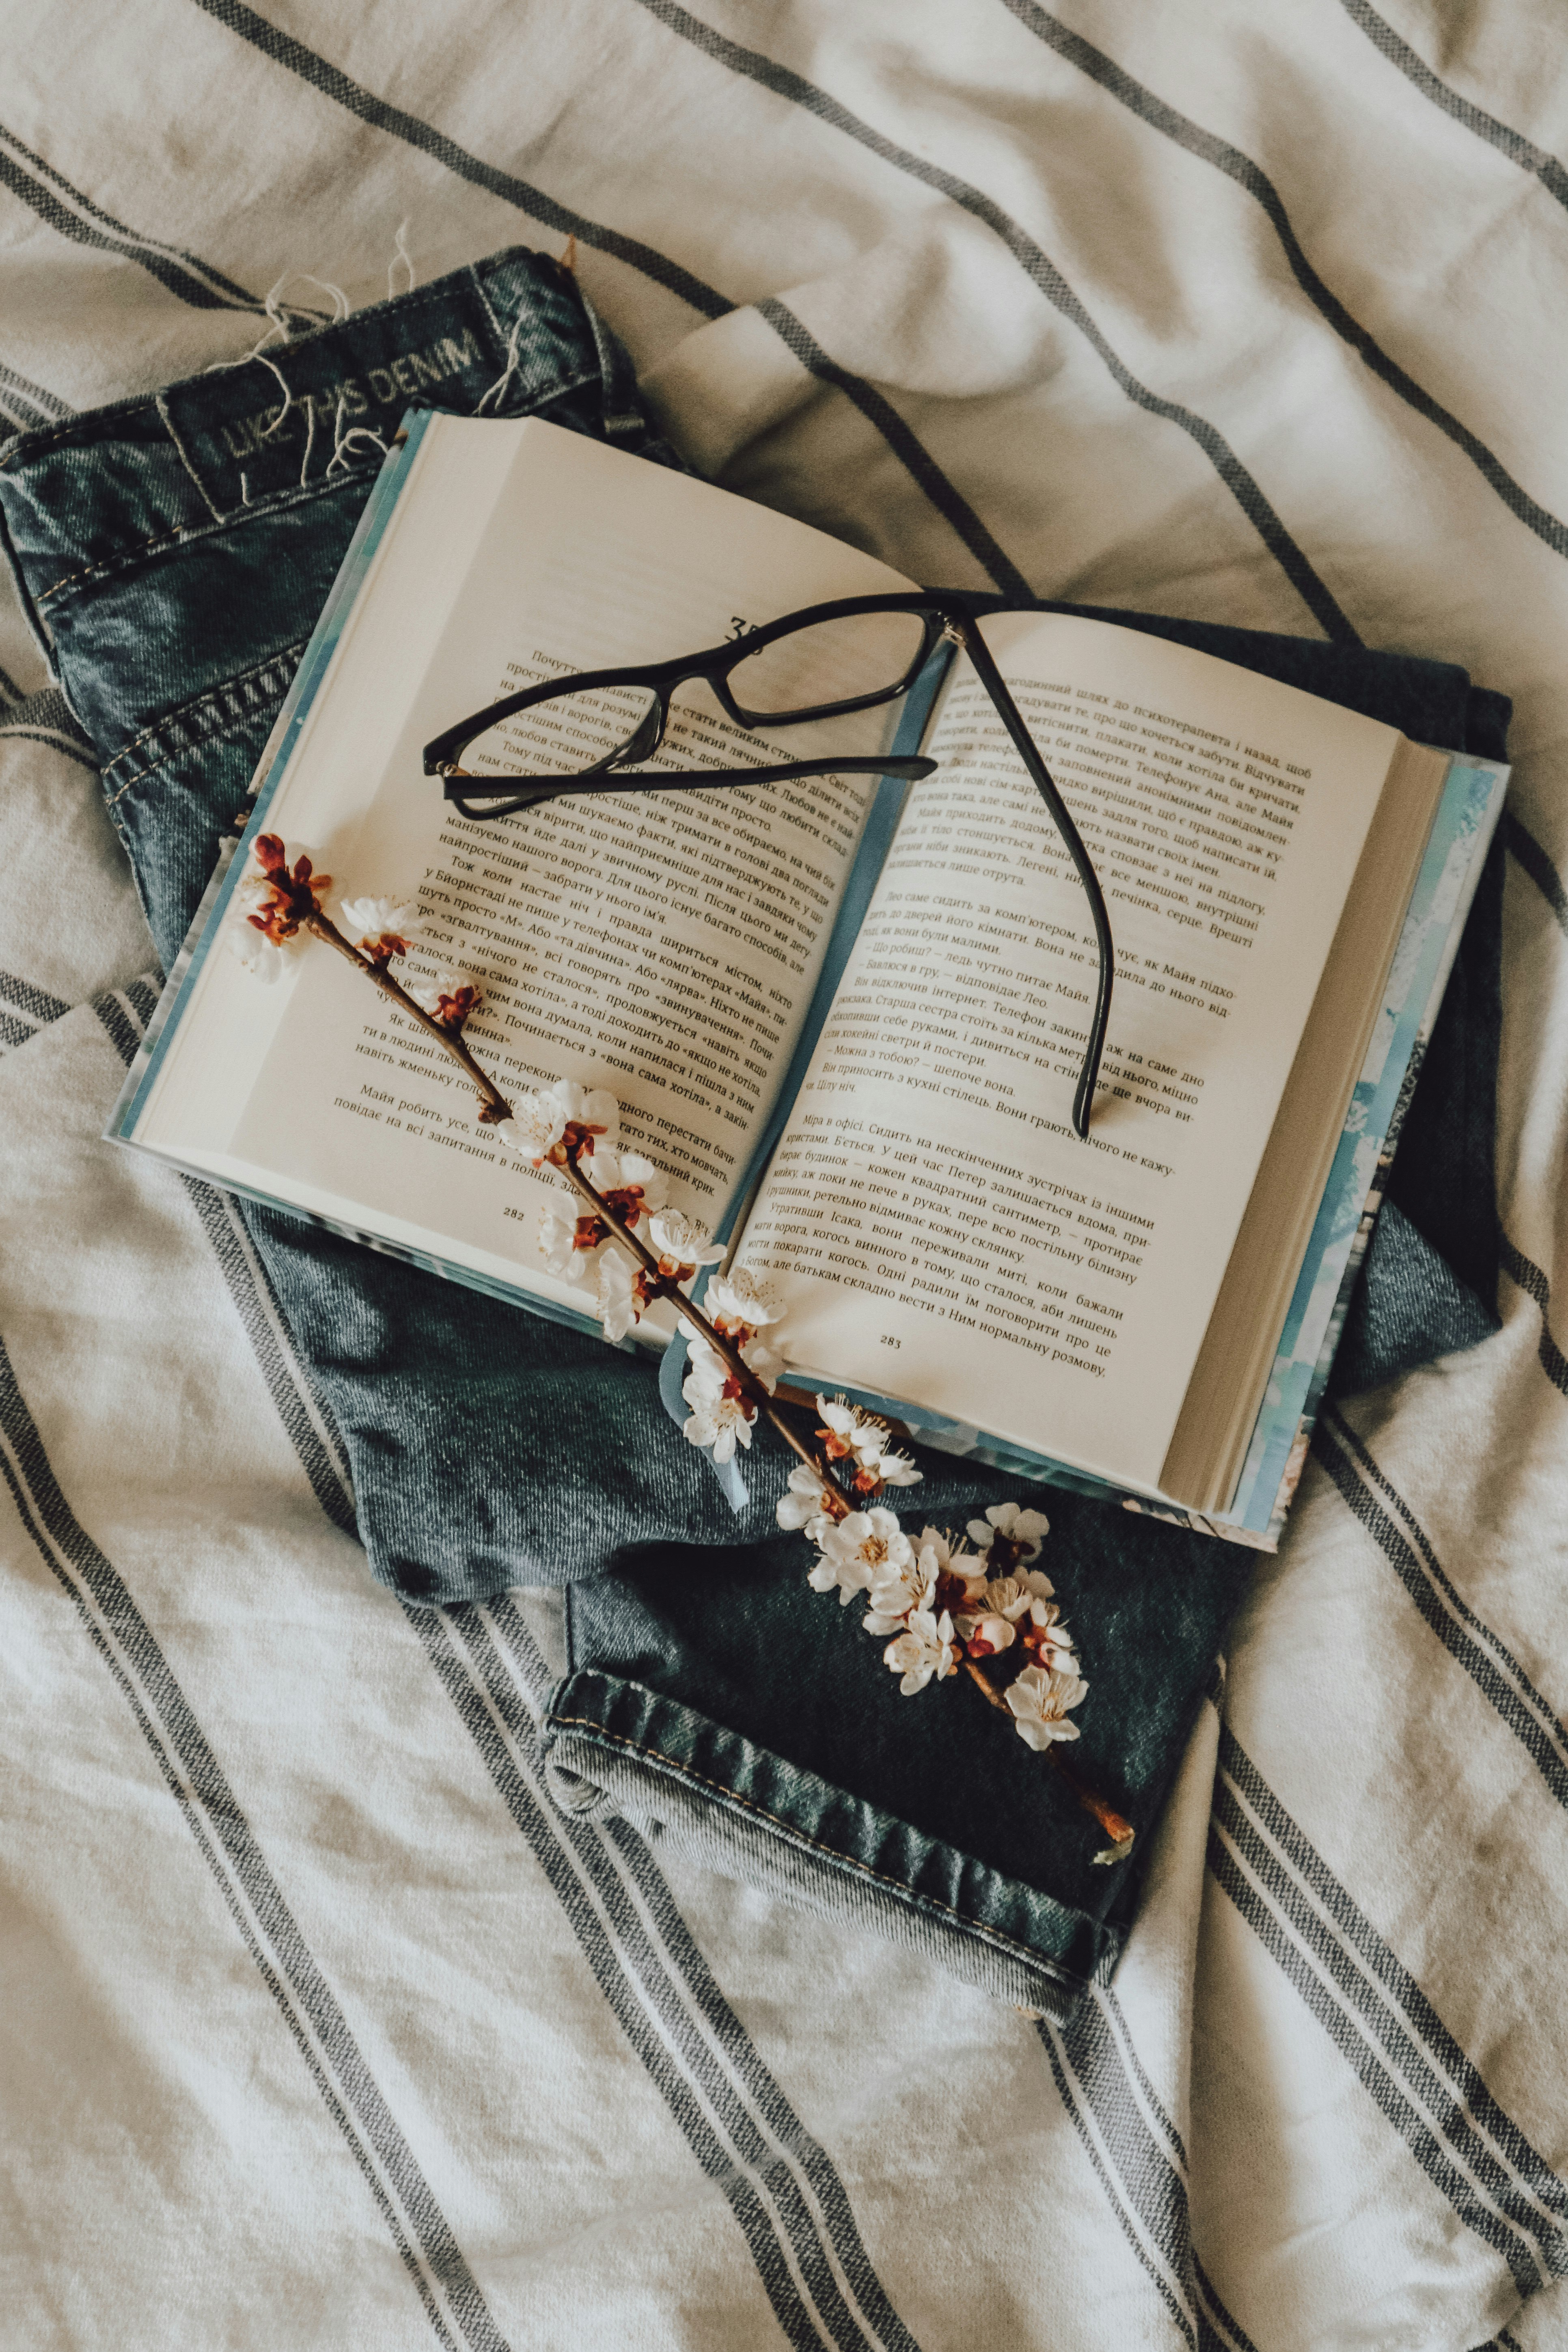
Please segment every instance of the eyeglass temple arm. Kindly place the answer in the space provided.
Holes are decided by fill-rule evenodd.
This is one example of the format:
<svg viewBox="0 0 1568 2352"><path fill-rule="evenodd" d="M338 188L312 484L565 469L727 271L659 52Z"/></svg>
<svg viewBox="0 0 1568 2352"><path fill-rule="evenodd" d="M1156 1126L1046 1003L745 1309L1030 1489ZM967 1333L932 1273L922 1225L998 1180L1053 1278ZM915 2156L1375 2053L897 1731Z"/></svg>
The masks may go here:
<svg viewBox="0 0 1568 2352"><path fill-rule="evenodd" d="M690 789L709 786L773 782L845 773L881 775L916 782L934 772L938 762L921 756L858 755L731 769L708 768L691 771L595 769L560 777L502 778L470 774L454 764L442 767L445 799L463 804L471 800L505 799L507 814L558 797L599 793Z"/></svg>
<svg viewBox="0 0 1568 2352"><path fill-rule="evenodd" d="M1114 969L1113 945L1107 910L1095 870L1071 817L977 626L955 614L948 623L949 633L961 645L992 698L1047 808L1074 864L1087 897L1095 929L1099 955L1099 975L1096 1002L1072 1108L1072 1125L1079 1138L1087 1140L1092 1104L1108 1027Z"/></svg>

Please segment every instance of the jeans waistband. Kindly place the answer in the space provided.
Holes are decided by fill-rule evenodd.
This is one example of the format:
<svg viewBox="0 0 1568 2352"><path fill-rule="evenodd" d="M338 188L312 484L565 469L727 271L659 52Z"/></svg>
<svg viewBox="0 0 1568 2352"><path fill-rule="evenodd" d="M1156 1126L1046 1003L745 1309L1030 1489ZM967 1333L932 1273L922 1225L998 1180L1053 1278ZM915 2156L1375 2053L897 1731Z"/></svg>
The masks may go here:
<svg viewBox="0 0 1568 2352"><path fill-rule="evenodd" d="M404 411L412 402L462 412L518 413L603 377L606 434L647 435L625 353L599 327L565 268L547 257L516 248L429 285L162 390L0 444L0 471L14 476L5 518L35 620L47 629L61 607L118 570L321 491L331 480L380 463Z"/></svg>

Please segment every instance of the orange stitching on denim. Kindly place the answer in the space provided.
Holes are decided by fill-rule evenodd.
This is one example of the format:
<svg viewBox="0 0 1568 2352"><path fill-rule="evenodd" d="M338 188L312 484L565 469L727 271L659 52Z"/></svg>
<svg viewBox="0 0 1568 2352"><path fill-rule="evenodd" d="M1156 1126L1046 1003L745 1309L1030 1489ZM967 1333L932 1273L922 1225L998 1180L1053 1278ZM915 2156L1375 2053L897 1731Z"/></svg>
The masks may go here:
<svg viewBox="0 0 1568 2352"><path fill-rule="evenodd" d="M118 563L129 557L144 552L147 548L184 536L183 527L176 525L168 530L155 531L143 540L133 542L119 551L111 561ZM38 611L64 587L93 572L101 568L105 560L99 558L58 580L34 600Z"/></svg>
<svg viewBox="0 0 1568 2352"><path fill-rule="evenodd" d="M302 639L274 653L247 670L237 673L216 688L210 688L170 710L125 743L107 764L105 773L113 770L129 753L169 726L216 700L218 696L256 679L278 665L292 660L296 666L310 639Z"/></svg>
<svg viewBox="0 0 1568 2352"><path fill-rule="evenodd" d="M995 1928L984 1925L947 1904L816 1839L748 1798L653 1748L614 1731L593 1718L548 1716L547 1725L574 1726L593 1729L601 1737L649 1758L773 1823L788 1836L909 1895L913 1901L946 1912L978 1935L1010 1946L1037 1965L1054 1970L1070 1982L1079 1981L1063 1964Z"/></svg>
<svg viewBox="0 0 1568 2352"><path fill-rule="evenodd" d="M144 782L171 760L205 750L223 741L226 738L258 715L257 711L238 711L194 743L174 746L142 766L106 798L106 805L111 810L131 789Z"/></svg>

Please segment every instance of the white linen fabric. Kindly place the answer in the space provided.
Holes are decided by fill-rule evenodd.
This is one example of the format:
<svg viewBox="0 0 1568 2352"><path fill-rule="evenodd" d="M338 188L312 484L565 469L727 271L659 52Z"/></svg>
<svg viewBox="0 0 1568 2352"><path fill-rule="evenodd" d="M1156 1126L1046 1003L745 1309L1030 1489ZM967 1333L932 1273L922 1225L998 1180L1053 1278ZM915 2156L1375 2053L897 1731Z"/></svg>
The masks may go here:
<svg viewBox="0 0 1568 2352"><path fill-rule="evenodd" d="M13 608L0 614L0 1583L3 2133L0 2340L7 2347L1327 2347L1433 2352L1568 2345L1568 48L1552 0L740 0L411 1L69 0L0 9L0 409L24 427L248 352L273 289L327 310L421 278L516 240L574 249L584 290L632 348L649 403L700 467L937 582L984 584L1367 642L1454 659L1515 698L1498 1185L1507 1271L1497 1339L1328 1416L1279 1559L1264 1562L1161 1832L1147 1904L1116 1979L1058 2035L930 1968L551 1811L531 1753L554 1628L539 1595L440 1615L404 1609L363 1572L336 1441L223 1198L97 1140L156 991L147 939L77 728Z"/></svg>

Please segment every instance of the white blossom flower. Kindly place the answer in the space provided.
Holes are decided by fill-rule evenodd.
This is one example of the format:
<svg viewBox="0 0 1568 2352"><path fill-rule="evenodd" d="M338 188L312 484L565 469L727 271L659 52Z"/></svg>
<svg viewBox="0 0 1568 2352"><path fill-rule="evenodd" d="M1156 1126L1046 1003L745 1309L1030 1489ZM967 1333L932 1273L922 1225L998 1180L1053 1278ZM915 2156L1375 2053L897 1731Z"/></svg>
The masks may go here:
<svg viewBox="0 0 1568 2352"><path fill-rule="evenodd" d="M310 934L300 929L288 929L273 920L264 931L250 919L270 917L277 905L276 871L247 858L231 900L232 917L228 931L228 950L252 976L270 986L282 975L288 960L310 943Z"/></svg>
<svg viewBox="0 0 1568 2352"><path fill-rule="evenodd" d="M881 1637L895 1632L912 1612L929 1608L933 1596L934 1582L923 1568L922 1558L905 1538L901 1549L870 1569L868 1595L870 1607L863 1621L866 1631ZM890 1519L894 1515L882 1511L879 1516Z"/></svg>
<svg viewBox="0 0 1568 2352"><path fill-rule="evenodd" d="M741 1348L742 1360L772 1395L775 1388L778 1378L785 1368L785 1360L782 1353L771 1348L760 1339L752 1339Z"/></svg>
<svg viewBox="0 0 1568 2352"><path fill-rule="evenodd" d="M704 1295L703 1306L716 1323L744 1324L755 1331L781 1320L786 1310L774 1290L743 1267L734 1267L728 1275L712 1277Z"/></svg>
<svg viewBox="0 0 1568 2352"><path fill-rule="evenodd" d="M729 1375L721 1358L700 1333L689 1337L688 1342L688 1373L681 1391L692 1402L697 1395L718 1395Z"/></svg>
<svg viewBox="0 0 1568 2352"><path fill-rule="evenodd" d="M668 1181L662 1170L636 1151L619 1151L602 1137L594 1139L591 1149L584 1154L578 1165L596 1191L610 1199L610 1205L634 1228L643 1212L651 1212L663 1206L668 1195Z"/></svg>
<svg viewBox="0 0 1568 2352"><path fill-rule="evenodd" d="M251 927L247 919L243 918L230 927L228 933L229 950L247 971L265 984L273 985L281 976L290 954L308 943L310 934L300 932L279 944Z"/></svg>
<svg viewBox="0 0 1568 2352"><path fill-rule="evenodd" d="M1019 1639L1032 1659L1043 1667L1076 1674L1078 1665L1073 1637L1059 1621L1059 1610L1055 1602L1032 1601L1029 1612L1018 1629Z"/></svg>
<svg viewBox="0 0 1568 2352"><path fill-rule="evenodd" d="M234 889L232 903L233 910L247 916L258 911L270 900L272 893L271 876L247 858Z"/></svg>
<svg viewBox="0 0 1568 2352"><path fill-rule="evenodd" d="M940 1617L926 1610L913 1612L904 1631L889 1643L883 1654L886 1665L901 1675L900 1694L910 1696L924 1688L932 1677L942 1679L955 1671L957 1658L952 1618L944 1611Z"/></svg>
<svg viewBox="0 0 1568 2352"><path fill-rule="evenodd" d="M605 1338L615 1343L626 1338L639 1318L640 1310L631 1267L619 1247L598 1253L598 1304Z"/></svg>
<svg viewBox="0 0 1568 2352"><path fill-rule="evenodd" d="M572 1081L561 1080L550 1088L520 1097L510 1120L498 1123L496 1130L505 1143L527 1155L537 1168L563 1140L570 1126L584 1130L598 1129L613 1147L618 1126L618 1103L606 1090L588 1090Z"/></svg>
<svg viewBox="0 0 1568 2352"><path fill-rule="evenodd" d="M988 1612L975 1615L963 1613L955 1620L969 1654L977 1658L998 1654L1013 1645L1016 1637L1014 1625L1002 1616Z"/></svg>
<svg viewBox="0 0 1568 2352"><path fill-rule="evenodd" d="M541 1213L539 1244L549 1274L574 1277L580 1273L579 1255L574 1251L575 1220L557 1207L550 1206Z"/></svg>
<svg viewBox="0 0 1568 2352"><path fill-rule="evenodd" d="M1020 1578L1008 1576L989 1580L985 1585L983 1599L984 1608L1013 1623L1016 1622L1027 1609L1031 1597L1027 1587Z"/></svg>
<svg viewBox="0 0 1568 2352"><path fill-rule="evenodd" d="M1087 1693L1088 1684L1071 1672L1044 1669L1032 1664L1022 1671L1005 1693L1005 1702L1016 1719L1015 1727L1022 1739L1038 1753L1056 1741L1076 1739L1079 1735L1078 1727L1065 1721L1066 1711L1079 1705Z"/></svg>
<svg viewBox="0 0 1568 2352"><path fill-rule="evenodd" d="M667 1208L653 1213L649 1222L650 1245L662 1259L668 1258L680 1265L696 1267L718 1263L724 1255L724 1245L712 1243L705 1229L683 1213Z"/></svg>
<svg viewBox="0 0 1568 2352"><path fill-rule="evenodd" d="M866 1512L855 1512L834 1523L818 1540L822 1556L808 1579L816 1591L838 1590L842 1604L870 1586L873 1579L913 1564L914 1551L893 1513L881 1507Z"/></svg>
<svg viewBox="0 0 1568 2352"><path fill-rule="evenodd" d="M732 1458L738 1444L750 1447L754 1410L744 1397L728 1393L728 1385L716 1395L703 1394L695 1402L694 1411L684 1424L684 1433L691 1444L711 1450L715 1461L722 1465Z"/></svg>
<svg viewBox="0 0 1568 2352"><path fill-rule="evenodd" d="M593 1261L605 1234L602 1221L574 1218L558 1206L551 1205L542 1212L539 1242L549 1273L574 1282L581 1279L586 1266ZM581 1245L584 1229L596 1223L600 1239L585 1249Z"/></svg>
<svg viewBox="0 0 1568 2352"><path fill-rule="evenodd" d="M933 1581L940 1578L951 1579L962 1588L961 1599L965 1601L974 1601L984 1591L986 1580L984 1561L977 1556L955 1545L946 1533L928 1526L920 1535L919 1547L923 1569Z"/></svg>
<svg viewBox="0 0 1568 2352"><path fill-rule="evenodd" d="M456 1014L458 1027L479 1001L479 992L476 985L453 970L443 967L437 971L429 982L422 982L411 979L404 983L407 993L429 1014L450 1024Z"/></svg>
<svg viewBox="0 0 1568 2352"><path fill-rule="evenodd" d="M359 944L387 936L412 938L414 921L419 910L416 897L398 898L365 896L355 898L340 898L337 908L341 927L350 939Z"/></svg>
<svg viewBox="0 0 1568 2352"><path fill-rule="evenodd" d="M822 1425L841 1442L838 1450L841 1454L852 1451L859 1418L843 1399L827 1399L818 1394L816 1401Z"/></svg>
<svg viewBox="0 0 1568 2352"><path fill-rule="evenodd" d="M996 1538L1001 1538L1008 1546L1016 1561L1026 1562L1037 1555L1043 1537L1048 1533L1049 1522L1043 1514L1009 1502L988 1507L984 1519L972 1520L968 1525L968 1534L980 1550L986 1551Z"/></svg>
<svg viewBox="0 0 1568 2352"><path fill-rule="evenodd" d="M899 1486L921 1482L923 1475L906 1456L899 1454L893 1446L889 1432L884 1424L859 1413L842 1398L831 1400L819 1396L816 1399L830 1459L855 1458L858 1483L863 1486L884 1483Z"/></svg>
<svg viewBox="0 0 1568 2352"><path fill-rule="evenodd" d="M832 1523L831 1516L823 1510L823 1483L818 1475L805 1465L798 1465L790 1472L785 1493L777 1505L775 1516L780 1528L791 1531L804 1528L818 1544Z"/></svg>

